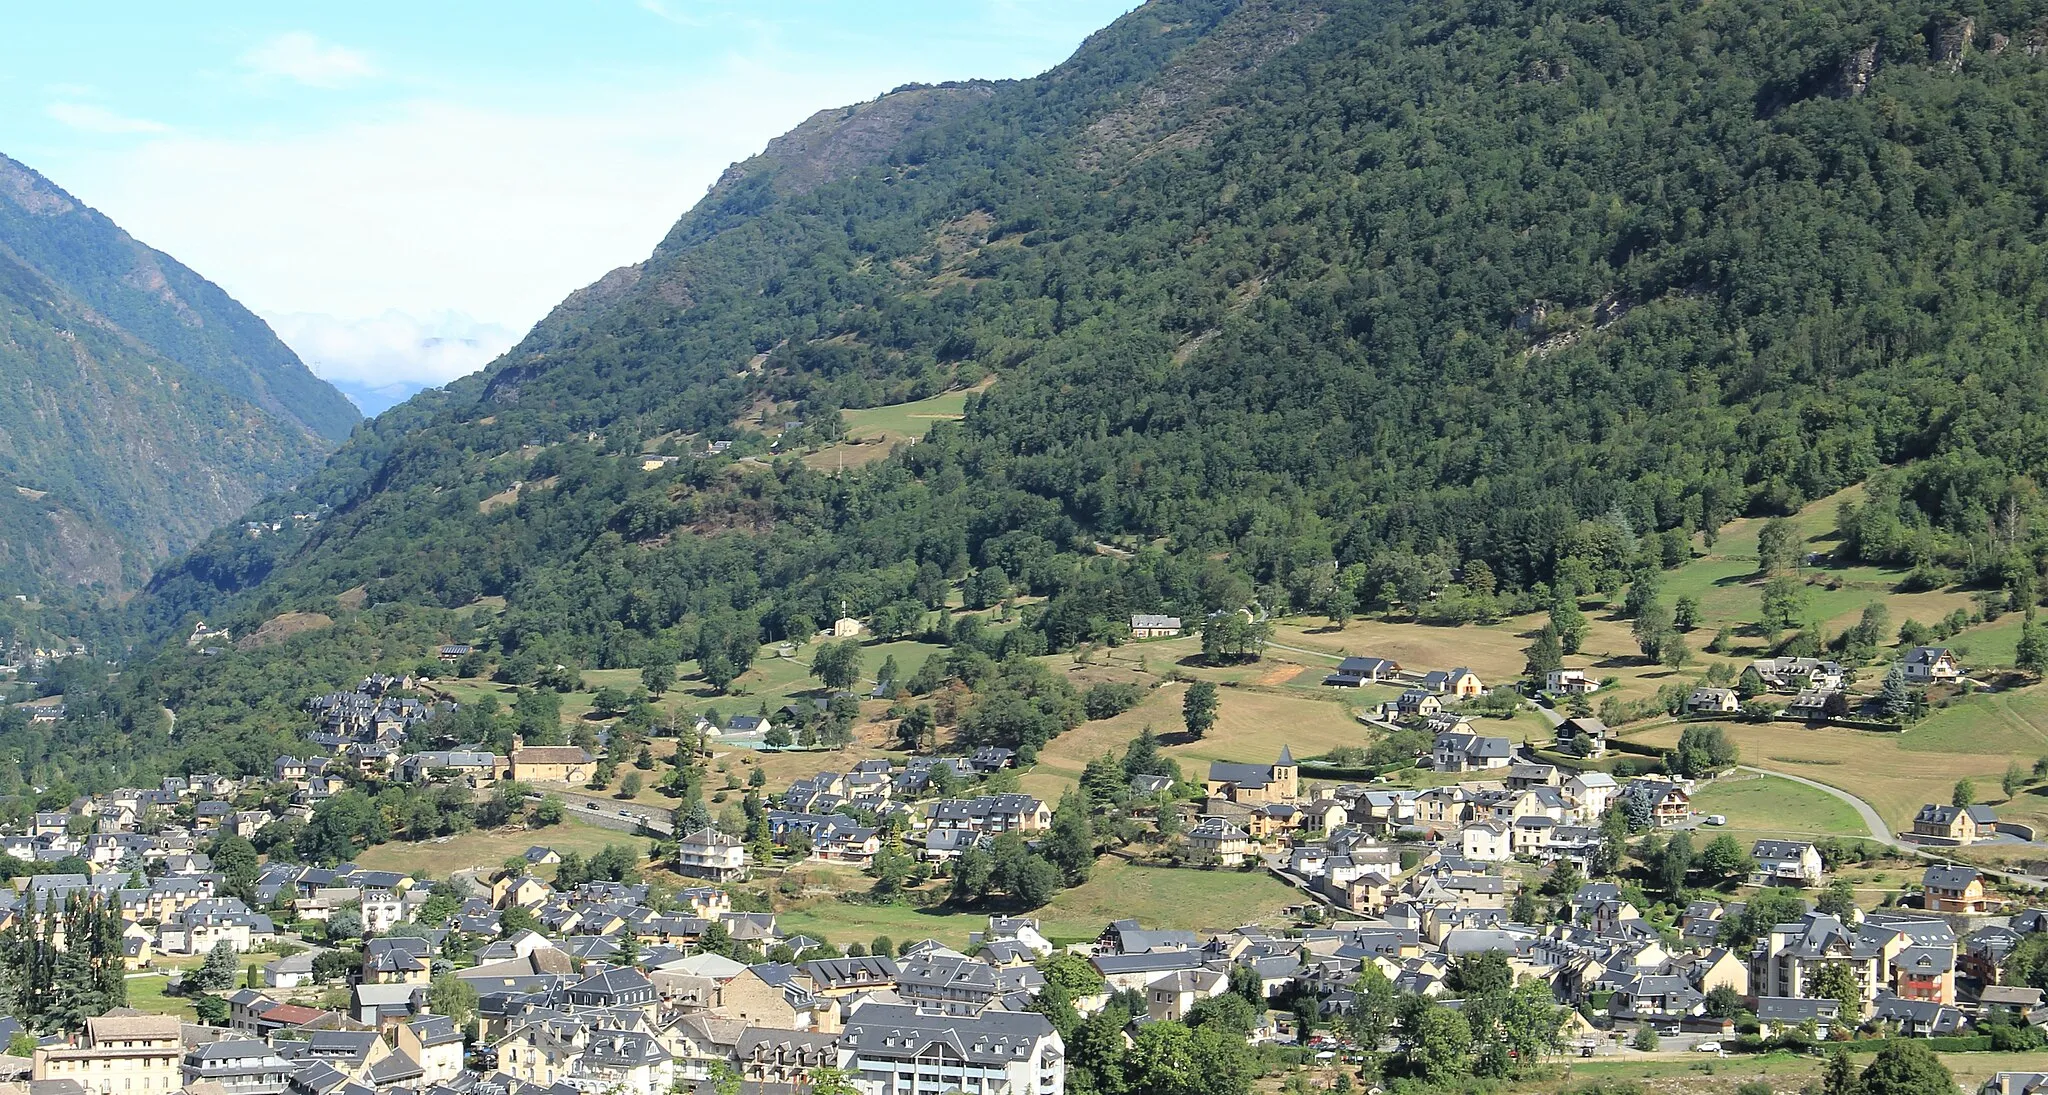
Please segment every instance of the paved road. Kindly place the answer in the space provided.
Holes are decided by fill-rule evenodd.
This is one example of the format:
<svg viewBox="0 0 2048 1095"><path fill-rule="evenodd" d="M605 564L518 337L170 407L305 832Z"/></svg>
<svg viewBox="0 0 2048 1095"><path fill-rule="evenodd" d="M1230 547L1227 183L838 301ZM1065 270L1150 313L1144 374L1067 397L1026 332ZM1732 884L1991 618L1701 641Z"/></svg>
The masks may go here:
<svg viewBox="0 0 2048 1095"><path fill-rule="evenodd" d="M1884 844L1897 846L1899 842L1882 817L1863 799L1842 789L1808 778L1781 771L1766 769L1750 765L1738 765L1738 769L1784 779L1820 790L1848 803L1857 811L1873 838Z"/></svg>
<svg viewBox="0 0 2048 1095"><path fill-rule="evenodd" d="M636 832L644 826L647 832L664 837L673 836L671 821L662 811L639 805L628 805L609 797L551 788L547 793L557 796L575 819L586 823L629 832Z"/></svg>

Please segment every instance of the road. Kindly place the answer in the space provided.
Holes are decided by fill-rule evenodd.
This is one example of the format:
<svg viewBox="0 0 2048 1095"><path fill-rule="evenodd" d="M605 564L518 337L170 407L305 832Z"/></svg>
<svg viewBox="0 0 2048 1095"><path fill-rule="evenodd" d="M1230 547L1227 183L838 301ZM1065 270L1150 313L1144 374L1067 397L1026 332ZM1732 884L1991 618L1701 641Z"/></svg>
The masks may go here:
<svg viewBox="0 0 2048 1095"><path fill-rule="evenodd" d="M673 828L669 817L663 811L634 804L624 804L610 797L551 788L547 793L559 798L576 819L583 822L622 831L637 832L643 828L650 834L666 838L673 836Z"/></svg>

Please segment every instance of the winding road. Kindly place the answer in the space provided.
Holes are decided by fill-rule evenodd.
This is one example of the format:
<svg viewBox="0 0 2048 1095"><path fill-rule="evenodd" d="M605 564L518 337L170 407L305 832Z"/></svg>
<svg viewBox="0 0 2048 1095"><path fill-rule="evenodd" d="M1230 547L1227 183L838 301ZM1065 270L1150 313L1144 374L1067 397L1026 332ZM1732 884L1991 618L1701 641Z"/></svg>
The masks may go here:
<svg viewBox="0 0 2048 1095"><path fill-rule="evenodd" d="M1875 809L1863 799L1837 787L1808 778L1780 771L1761 768L1749 765L1737 765L1736 769L1784 779L1825 792L1851 805L1858 813L1874 839L1888 845L1899 846L1895 835Z"/></svg>

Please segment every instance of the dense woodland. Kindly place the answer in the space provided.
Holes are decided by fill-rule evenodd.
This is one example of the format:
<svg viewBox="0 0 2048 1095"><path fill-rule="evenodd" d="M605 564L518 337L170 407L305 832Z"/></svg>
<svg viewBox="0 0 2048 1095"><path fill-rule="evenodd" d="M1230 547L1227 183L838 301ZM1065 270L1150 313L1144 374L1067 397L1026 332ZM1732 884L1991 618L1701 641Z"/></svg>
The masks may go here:
<svg viewBox="0 0 2048 1095"><path fill-rule="evenodd" d="M1659 544L1871 480L1871 503L1842 517L1853 555L1923 568L1925 580L2009 585L2048 550L2030 469L2048 434L2038 359L2047 311L2048 75L2043 4L1542 2L1450 4L1160 0L1096 35L1067 65L911 124L888 157L788 186L773 156L747 162L680 222L648 261L575 296L490 370L382 415L301 488L258 507L258 518L331 505L320 525L254 540L224 533L160 576L136 607L136 626L170 637L199 613L244 632L285 608L340 613L370 643L378 627L444 631L431 613L503 596L488 641L499 658L590 667L656 665L807 633L841 611L913 629L957 581L984 604L1018 593L1047 598L986 652L996 659L1115 638L1129 612L1420 606L1457 575L1496 606L1541 607L1563 588L1611 590ZM992 375L962 421L857 472L815 471L787 452L837 438L840 410L922 397ZM223 707L180 711L178 738L242 722L276 679L241 691L179 651L125 676L104 706L106 734L123 734L173 692L218 691ZM697 451L730 438L731 452L641 471L642 450ZM358 588L377 623L340 611L335 597Z"/></svg>

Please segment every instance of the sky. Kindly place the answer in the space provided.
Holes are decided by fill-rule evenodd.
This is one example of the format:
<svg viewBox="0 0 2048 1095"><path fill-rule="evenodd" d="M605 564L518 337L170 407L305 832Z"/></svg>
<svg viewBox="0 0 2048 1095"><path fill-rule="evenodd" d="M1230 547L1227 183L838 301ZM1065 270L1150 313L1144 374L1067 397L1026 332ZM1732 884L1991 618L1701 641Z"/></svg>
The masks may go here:
<svg viewBox="0 0 2048 1095"><path fill-rule="evenodd" d="M0 152L28 164L147 243L186 263L264 317L310 366L368 406L473 371L510 345L566 295L613 268L641 260L722 171L817 110L866 100L904 83L1032 76L1056 64L1137 0L556 0L146 3L118 1L15 8L0 44Z"/></svg>

